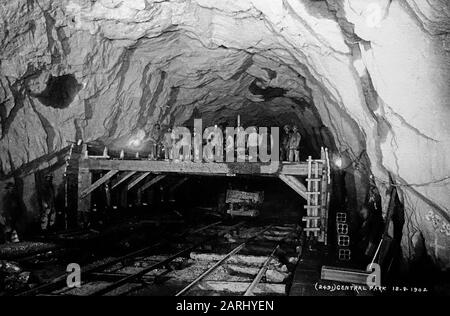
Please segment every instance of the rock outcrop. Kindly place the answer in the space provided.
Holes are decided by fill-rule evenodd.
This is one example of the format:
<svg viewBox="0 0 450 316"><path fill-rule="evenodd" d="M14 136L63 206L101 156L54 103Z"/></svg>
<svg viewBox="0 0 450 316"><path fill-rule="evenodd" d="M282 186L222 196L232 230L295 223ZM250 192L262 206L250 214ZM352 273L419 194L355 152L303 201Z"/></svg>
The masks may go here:
<svg viewBox="0 0 450 316"><path fill-rule="evenodd" d="M379 188L384 192L390 173L397 183L405 209L403 248L405 257L414 258L414 236L423 236L429 254L442 269L450 266L450 251L435 249L436 242L450 250L450 159L450 106L450 6L447 0L422 1L418 0L315 0L172 0L13 0L0 4L0 168L3 179L19 174L30 164L65 148L68 142L81 139L112 144L143 131L149 136L156 122L168 126L184 124L194 116L201 116L208 123L228 123L241 113L244 124L272 124L297 123L313 151L325 145L354 163L350 168L357 184L360 200L364 197L369 174L373 175ZM28 200L24 204L31 208L33 203Z"/></svg>

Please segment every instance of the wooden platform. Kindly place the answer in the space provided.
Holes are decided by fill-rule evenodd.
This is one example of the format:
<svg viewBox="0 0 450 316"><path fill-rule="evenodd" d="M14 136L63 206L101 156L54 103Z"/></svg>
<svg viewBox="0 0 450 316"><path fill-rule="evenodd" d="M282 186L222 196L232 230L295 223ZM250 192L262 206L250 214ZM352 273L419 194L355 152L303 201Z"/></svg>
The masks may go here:
<svg viewBox="0 0 450 316"><path fill-rule="evenodd" d="M277 177L281 174L285 175L304 176L308 175L308 165L306 162L294 163L274 163L270 164L242 162L228 163L205 163L162 161L142 160L116 160L96 159L88 158L79 161L79 168L93 170L107 170L130 171L158 173L179 173L197 175L225 176L244 175L251 175L272 176Z"/></svg>

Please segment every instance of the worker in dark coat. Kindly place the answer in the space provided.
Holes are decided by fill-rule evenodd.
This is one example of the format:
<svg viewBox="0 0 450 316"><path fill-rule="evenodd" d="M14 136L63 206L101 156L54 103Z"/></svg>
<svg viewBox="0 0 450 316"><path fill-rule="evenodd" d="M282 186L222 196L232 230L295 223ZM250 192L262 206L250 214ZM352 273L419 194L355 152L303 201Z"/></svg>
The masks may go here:
<svg viewBox="0 0 450 316"><path fill-rule="evenodd" d="M56 220L55 196L55 192L53 184L53 177L50 173L44 177L44 180L42 186L40 189L41 201L42 212L41 217L41 229L43 232L47 232L53 228L54 228Z"/></svg>
<svg viewBox="0 0 450 316"><path fill-rule="evenodd" d="M280 157L281 161L288 161L289 157L289 142L291 133L291 129L289 125L285 125L283 129L282 139L281 140L280 153Z"/></svg>
<svg viewBox="0 0 450 316"><path fill-rule="evenodd" d="M162 148L163 144L162 137L162 133L160 124L155 124L155 127L151 138L152 146L151 154L150 154L152 159L154 159L158 160L162 158Z"/></svg>
<svg viewBox="0 0 450 316"><path fill-rule="evenodd" d="M0 231L2 232L2 236L0 236L0 243L5 242L19 242L17 231L17 223L19 219L20 209L18 192L14 183L8 182L4 188L2 203L3 207L0 213Z"/></svg>
<svg viewBox="0 0 450 316"><path fill-rule="evenodd" d="M290 135L289 142L289 161L292 162L300 162L299 151L300 149L301 135L298 131L298 130L297 126L294 126Z"/></svg>
<svg viewBox="0 0 450 316"><path fill-rule="evenodd" d="M163 141L164 157L166 161L172 160L173 158L173 144L174 142L172 130L173 129L169 128L163 137Z"/></svg>
<svg viewBox="0 0 450 316"><path fill-rule="evenodd" d="M364 205L361 210L360 214L362 221L358 231L357 242L358 253L357 257L365 264L369 263L375 255L377 248L382 236L383 230L383 219L381 213L375 210L369 205Z"/></svg>

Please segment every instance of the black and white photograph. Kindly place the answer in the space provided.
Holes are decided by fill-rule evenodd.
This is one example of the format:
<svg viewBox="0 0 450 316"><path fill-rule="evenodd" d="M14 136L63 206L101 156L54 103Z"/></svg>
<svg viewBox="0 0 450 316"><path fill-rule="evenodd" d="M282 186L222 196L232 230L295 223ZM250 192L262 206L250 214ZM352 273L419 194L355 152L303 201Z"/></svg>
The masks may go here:
<svg viewBox="0 0 450 316"><path fill-rule="evenodd" d="M450 296L450 2L446 0L0 0L0 297L58 297L121 296L148 297L165 312L277 312L299 303L296 297L401 297Z"/></svg>

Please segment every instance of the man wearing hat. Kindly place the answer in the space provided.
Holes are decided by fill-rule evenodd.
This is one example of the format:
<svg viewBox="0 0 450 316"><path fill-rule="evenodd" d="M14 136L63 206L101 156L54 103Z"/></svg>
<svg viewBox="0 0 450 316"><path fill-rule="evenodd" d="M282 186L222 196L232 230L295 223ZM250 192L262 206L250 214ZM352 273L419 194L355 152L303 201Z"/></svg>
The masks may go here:
<svg viewBox="0 0 450 316"><path fill-rule="evenodd" d="M172 129L170 128L169 127L167 131L164 135L163 139L164 157L166 161L173 159L172 154L173 144L173 140Z"/></svg>
<svg viewBox="0 0 450 316"><path fill-rule="evenodd" d="M292 132L290 136L289 143L289 161L292 162L300 162L299 154L299 150L301 138L301 134L298 131L298 130L297 126L293 126Z"/></svg>
<svg viewBox="0 0 450 316"><path fill-rule="evenodd" d="M47 174L44 178L43 184L41 190L40 189L42 210L41 219L41 229L43 232L47 232L55 226L56 219L55 198L55 193L53 185L53 174Z"/></svg>
<svg viewBox="0 0 450 316"><path fill-rule="evenodd" d="M288 161L289 153L289 141L291 133L291 129L289 125L285 125L283 129L283 133L281 141L280 151L280 157L281 161Z"/></svg>
<svg viewBox="0 0 450 316"><path fill-rule="evenodd" d="M8 182L3 189L4 193L1 203L0 208L0 231L2 232L2 236L0 236L0 243L5 242L19 242L16 226L19 218L20 208L19 203L19 199L16 187L14 183Z"/></svg>

